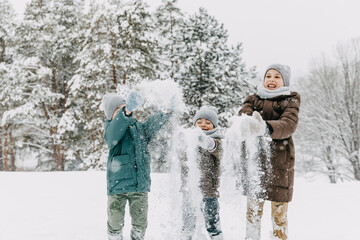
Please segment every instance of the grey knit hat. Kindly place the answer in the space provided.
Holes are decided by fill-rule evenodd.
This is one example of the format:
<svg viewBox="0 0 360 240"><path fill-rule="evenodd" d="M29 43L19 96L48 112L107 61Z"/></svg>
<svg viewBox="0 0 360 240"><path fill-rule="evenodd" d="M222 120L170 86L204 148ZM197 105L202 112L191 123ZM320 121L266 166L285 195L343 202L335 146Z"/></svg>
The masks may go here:
<svg viewBox="0 0 360 240"><path fill-rule="evenodd" d="M289 87L290 85L290 83L291 71L289 66L280 64L273 64L269 66L268 66L265 71L264 78L265 79L266 74L270 69L274 69L280 72L284 81L284 86Z"/></svg>
<svg viewBox="0 0 360 240"><path fill-rule="evenodd" d="M126 100L122 97L119 95L115 93L107 93L107 94L103 96L102 102L104 109L105 115L107 120L111 120L112 118L112 116L117 107L121 105L126 103Z"/></svg>
<svg viewBox="0 0 360 240"><path fill-rule="evenodd" d="M193 125L195 125L196 121L201 118L207 119L211 121L213 124L215 129L218 125L218 118L217 114L218 112L216 108L217 107L211 106L204 106L200 108L193 119Z"/></svg>

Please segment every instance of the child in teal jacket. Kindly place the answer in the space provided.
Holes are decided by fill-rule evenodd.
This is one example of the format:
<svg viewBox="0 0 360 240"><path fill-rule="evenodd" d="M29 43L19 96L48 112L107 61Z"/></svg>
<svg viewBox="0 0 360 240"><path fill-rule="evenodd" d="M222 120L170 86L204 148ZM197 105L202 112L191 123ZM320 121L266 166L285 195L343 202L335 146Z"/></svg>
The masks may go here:
<svg viewBox="0 0 360 240"><path fill-rule="evenodd" d="M131 92L126 102L121 96L112 93L106 94L103 98L103 104L106 117L105 126L105 141L109 149L109 154L107 164L107 183L108 205L108 234L109 240L122 240L122 231L124 224L125 203L129 200L129 208L132 221L131 240L143 240L147 226L148 194L150 190L151 181L150 176L150 156L148 150L148 144L169 118L171 114L166 114L162 112L157 112L144 123L138 122L133 116L133 112L142 102L142 96L137 92Z"/></svg>

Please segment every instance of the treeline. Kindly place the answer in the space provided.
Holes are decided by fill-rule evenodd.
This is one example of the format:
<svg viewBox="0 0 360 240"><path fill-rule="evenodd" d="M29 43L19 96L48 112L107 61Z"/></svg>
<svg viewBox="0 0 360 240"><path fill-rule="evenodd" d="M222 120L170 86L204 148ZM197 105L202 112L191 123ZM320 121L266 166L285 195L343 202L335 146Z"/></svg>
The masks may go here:
<svg viewBox="0 0 360 240"><path fill-rule="evenodd" d="M194 110L207 103L217 106L223 123L236 111L246 95L255 90L250 80L255 78L255 68L247 68L242 58L242 43L232 46L228 42L228 35L224 26L202 9L191 15L186 14L179 9L176 0L164 1L155 11L150 11L144 1L124 0L108 0L101 4L92 1L87 6L83 0L32 0L26 8L23 18L18 20L9 0L0 0L0 115L2 119L0 130L0 170L10 171L31 169L36 171L103 169L106 162L107 151L103 139L103 129L104 115L100 108L102 96L108 92L119 92L144 80L159 80L172 79L182 87L188 110L183 117L185 121L193 116Z"/></svg>

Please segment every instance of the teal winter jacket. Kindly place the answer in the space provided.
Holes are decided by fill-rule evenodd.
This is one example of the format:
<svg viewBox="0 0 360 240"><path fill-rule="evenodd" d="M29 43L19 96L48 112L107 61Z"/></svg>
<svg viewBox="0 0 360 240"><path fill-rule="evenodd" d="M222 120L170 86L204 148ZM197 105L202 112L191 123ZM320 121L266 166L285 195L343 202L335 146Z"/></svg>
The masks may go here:
<svg viewBox="0 0 360 240"><path fill-rule="evenodd" d="M146 122L142 123L138 122L135 118L126 116L123 108L112 120L106 120L105 125L105 141L109 149L109 154L107 164L107 194L110 195L132 192L149 192L151 183L150 174L150 156L148 150L148 144L170 117L171 114L166 114L162 112L158 112L149 118Z"/></svg>

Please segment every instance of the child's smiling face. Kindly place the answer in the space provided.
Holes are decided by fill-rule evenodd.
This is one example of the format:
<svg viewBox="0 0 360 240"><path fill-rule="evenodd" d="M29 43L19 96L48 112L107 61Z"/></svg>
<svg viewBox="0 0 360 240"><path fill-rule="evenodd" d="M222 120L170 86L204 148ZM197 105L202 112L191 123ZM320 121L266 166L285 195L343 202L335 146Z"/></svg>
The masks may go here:
<svg viewBox="0 0 360 240"><path fill-rule="evenodd" d="M270 90L274 90L283 86L284 86L284 81L282 76L279 71L275 70L276 69L271 69L269 70L268 70L265 76L264 81L264 86L265 88Z"/></svg>
<svg viewBox="0 0 360 240"><path fill-rule="evenodd" d="M214 126L210 120L203 118L198 119L195 123L195 126L198 127L199 127L203 130L210 130L214 129Z"/></svg>

